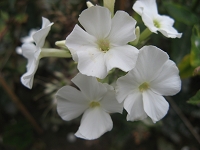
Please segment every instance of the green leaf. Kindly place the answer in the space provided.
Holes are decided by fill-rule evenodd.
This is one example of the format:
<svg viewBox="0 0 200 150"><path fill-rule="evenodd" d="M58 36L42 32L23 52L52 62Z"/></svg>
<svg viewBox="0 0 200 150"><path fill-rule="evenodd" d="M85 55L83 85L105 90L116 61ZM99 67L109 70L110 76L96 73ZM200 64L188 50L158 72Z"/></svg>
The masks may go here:
<svg viewBox="0 0 200 150"><path fill-rule="evenodd" d="M181 78L187 78L193 76L193 72L195 68L192 66L191 67L190 60L190 54L189 54L185 56L179 64L178 66L180 73L179 73Z"/></svg>
<svg viewBox="0 0 200 150"><path fill-rule="evenodd" d="M195 105L196 105L200 104L200 90L195 94L197 95L195 95L189 99L188 103Z"/></svg>
<svg viewBox="0 0 200 150"><path fill-rule="evenodd" d="M193 32L191 38L191 52L190 56L191 54L190 61L192 66L195 67L200 66L200 26L196 25L195 25L193 29Z"/></svg>
<svg viewBox="0 0 200 150"><path fill-rule="evenodd" d="M178 21L183 23L187 25L193 25L199 22L199 17L197 16L193 13L185 6L177 4L170 2L165 2L164 5L171 17Z"/></svg>
<svg viewBox="0 0 200 150"><path fill-rule="evenodd" d="M14 124L10 124L5 127L3 134L3 143L4 145L8 145L12 147L14 147L18 150L23 150L27 148L33 141L33 133L31 127L28 122L27 122L24 120L19 120Z"/></svg>
<svg viewBox="0 0 200 150"><path fill-rule="evenodd" d="M28 17L27 14L17 14L15 17L15 21L19 23L23 23L27 22Z"/></svg>
<svg viewBox="0 0 200 150"><path fill-rule="evenodd" d="M7 12L1 11L0 12L0 16L1 20L6 21L9 19L9 16Z"/></svg>

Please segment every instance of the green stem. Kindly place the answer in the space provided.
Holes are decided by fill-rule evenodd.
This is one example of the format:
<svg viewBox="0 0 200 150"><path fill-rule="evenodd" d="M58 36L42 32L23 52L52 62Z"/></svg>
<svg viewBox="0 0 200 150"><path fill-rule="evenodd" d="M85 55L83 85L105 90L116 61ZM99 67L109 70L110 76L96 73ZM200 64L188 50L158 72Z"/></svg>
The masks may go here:
<svg viewBox="0 0 200 150"><path fill-rule="evenodd" d="M148 38L152 33L147 27L141 34L140 36L139 43L140 43Z"/></svg>
<svg viewBox="0 0 200 150"><path fill-rule="evenodd" d="M71 54L68 52L70 51L57 49L50 48L52 49L47 48L43 48L41 49L40 58L47 57L60 57L64 58L62 57L67 58L71 58Z"/></svg>

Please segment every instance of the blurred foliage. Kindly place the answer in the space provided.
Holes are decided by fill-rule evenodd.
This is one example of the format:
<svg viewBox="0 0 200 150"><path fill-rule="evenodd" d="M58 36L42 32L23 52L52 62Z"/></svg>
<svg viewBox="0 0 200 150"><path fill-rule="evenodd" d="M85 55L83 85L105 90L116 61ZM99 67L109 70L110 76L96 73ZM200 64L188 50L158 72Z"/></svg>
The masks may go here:
<svg viewBox="0 0 200 150"><path fill-rule="evenodd" d="M74 138L73 133L77 131L80 122L80 118L67 122L62 121L56 112L56 102L54 98L54 94L59 88L65 84L71 85L71 80L77 72L76 64L70 59L45 58L41 60L35 77L34 85L32 90L26 89L20 82L20 76L25 72L27 60L15 52L16 47L22 44L20 39L28 34L31 29L41 27L41 17L44 16L54 23L50 32L46 40L45 47L56 47L54 43L59 40L64 40L71 31L76 23L78 23L77 19L82 10L86 8L85 0L0 0L0 73L4 78L8 85L26 107L39 124L45 131L43 135L38 135L32 126L17 108L5 91L0 85L0 149L5 150L54 150L72 149L103 150L128 150L132 149L141 150L199 150L199 144L196 140L179 115L171 104L170 110L164 119L155 124L149 120L130 122L126 122L126 112L124 111L123 115L117 114L112 115L114 126L112 131L107 133L97 140L89 141ZM200 79L199 75L200 57L200 0L171 0L165 1L157 0L158 6L158 12L162 15L166 14L174 18L175 22L174 27L183 34L182 39L168 39L159 34L153 34L147 44L152 44L167 52L172 60L176 62L180 70L180 75L182 79L182 89L180 93L173 97L173 101L181 111L182 115L185 115L193 126L193 130L200 134L200 108L199 104L200 100ZM145 27L140 17L132 10L133 0L116 0L116 9L125 10L137 20L137 24L143 32ZM117 78L110 75L104 81L110 83ZM102 4L102 0L93 0L93 4ZM125 74L117 69L118 76Z"/></svg>

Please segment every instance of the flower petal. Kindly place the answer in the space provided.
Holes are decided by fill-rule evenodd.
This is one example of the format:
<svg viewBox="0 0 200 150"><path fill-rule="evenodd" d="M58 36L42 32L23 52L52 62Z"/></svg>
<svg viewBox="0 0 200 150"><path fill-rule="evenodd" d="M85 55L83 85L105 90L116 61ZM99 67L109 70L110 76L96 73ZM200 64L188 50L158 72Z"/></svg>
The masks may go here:
<svg viewBox="0 0 200 150"><path fill-rule="evenodd" d="M36 29L32 29L29 31L29 35L25 37L23 37L19 40L23 43L30 43L35 41L33 39L32 36L35 32L36 33L37 30Z"/></svg>
<svg viewBox="0 0 200 150"><path fill-rule="evenodd" d="M39 60L29 59L28 58L27 72L24 74L23 75L21 78L21 81L23 85L30 89L32 88L34 76L36 71L37 71L38 66L39 62Z"/></svg>
<svg viewBox="0 0 200 150"><path fill-rule="evenodd" d="M124 102L124 107L125 109L128 113L127 117L127 121L132 121L141 120L147 117L147 115L144 110L143 103L142 95L141 92L137 91L132 92L134 93L129 94L126 98Z"/></svg>
<svg viewBox="0 0 200 150"><path fill-rule="evenodd" d="M26 65L27 71L21 78L21 81L23 85L30 89L32 88L34 76L36 71L38 67L39 61L39 55L41 51L41 50L37 48L34 44L30 43L26 43L22 45L22 52L23 56L27 58L28 60L27 67Z"/></svg>
<svg viewBox="0 0 200 150"><path fill-rule="evenodd" d="M105 78L108 73L106 69L106 67L104 57L104 53L100 51L97 48L96 50L92 48L88 48L87 51L81 51L77 52L78 62L78 70L83 74L88 75L86 76L91 76L96 77L101 79Z"/></svg>
<svg viewBox="0 0 200 150"><path fill-rule="evenodd" d="M106 85L105 87L102 83L98 82L96 78L94 77L84 75L80 73L78 73L71 81L76 85L78 86L81 91L87 98L87 99L91 101L92 100L98 100L102 98L107 91Z"/></svg>
<svg viewBox="0 0 200 150"><path fill-rule="evenodd" d="M159 28L155 27L153 20L153 17L146 13L143 13L142 15L142 19L146 27L148 27L150 31L156 33L157 34L158 29Z"/></svg>
<svg viewBox="0 0 200 150"><path fill-rule="evenodd" d="M117 112L122 113L123 109L123 104L118 103L118 102L116 98L114 88L113 90L109 90L112 88L109 88L107 92L102 99L100 103L101 103L102 108L106 110L106 112L111 113L115 113ZM107 88L109 86L111 86L107 84Z"/></svg>
<svg viewBox="0 0 200 150"><path fill-rule="evenodd" d="M135 67L136 62L138 55L139 50L134 47L129 45L125 45L125 46L114 47L109 50L105 55L105 57L107 68L107 72L114 68L118 68L126 72L129 71Z"/></svg>
<svg viewBox="0 0 200 150"><path fill-rule="evenodd" d="M53 25L53 23L49 23L51 22L47 19L43 17L42 19L43 23L42 28L35 33L32 35L34 36L32 36L36 44L36 46L42 48L44 44L46 37L48 34L52 25Z"/></svg>
<svg viewBox="0 0 200 150"><path fill-rule="evenodd" d="M36 60L39 55L41 51L40 49L36 47L33 43L26 43L24 44L23 44L21 48L22 50L22 54L25 58L30 59L34 59L35 58Z"/></svg>
<svg viewBox="0 0 200 150"><path fill-rule="evenodd" d="M73 119L78 117L79 116L89 107L89 103L81 92L74 88L70 86L65 86L63 87L57 91L56 95L57 105L57 109L58 113L61 117L64 120L69 121Z"/></svg>
<svg viewBox="0 0 200 150"><path fill-rule="evenodd" d="M74 60L77 62L78 60L76 53L78 51L87 51L88 47L90 49L98 47L96 43L95 45L96 39L96 38L92 36L83 30L80 26L76 25L75 26L73 30L70 35L66 38L66 45L72 54Z"/></svg>
<svg viewBox="0 0 200 150"><path fill-rule="evenodd" d="M167 113L169 108L169 104L168 103L164 98L165 97L156 94L150 90L145 90L147 91L143 92L143 98L144 110L149 117L151 118L154 123L158 121L164 117Z"/></svg>
<svg viewBox="0 0 200 150"><path fill-rule="evenodd" d="M106 37L109 33L111 28L111 14L109 10L107 8L99 6L93 6L83 11L80 15L79 19L78 19L80 23L88 33L94 36L98 39L102 39Z"/></svg>
<svg viewBox="0 0 200 150"><path fill-rule="evenodd" d="M129 94L136 90L138 90L139 85L140 87L140 82L137 81L141 78L140 77L139 74L135 73L132 73L136 71L135 70L132 70L129 72L124 76L119 78L118 79L116 83L116 97L119 103L123 102Z"/></svg>
<svg viewBox="0 0 200 150"><path fill-rule="evenodd" d="M42 18L42 29L48 27L51 23L47 18L43 17Z"/></svg>
<svg viewBox="0 0 200 150"><path fill-rule="evenodd" d="M155 0L137 0L133 6L133 10L137 12L141 17L145 10L146 14L158 14L157 9L157 5Z"/></svg>
<svg viewBox="0 0 200 150"><path fill-rule="evenodd" d="M174 95L180 91L181 87L181 81L179 75L179 71L177 67L173 61L169 60L163 65L161 72L160 70L160 72L157 76L150 84L151 89L156 93L158 93L160 95L166 95L164 96Z"/></svg>
<svg viewBox="0 0 200 150"><path fill-rule="evenodd" d="M159 31L165 36L169 38L181 38L182 34L183 33L178 33L176 29L173 27L174 21L173 19L167 16L163 16L165 15L159 17L162 17L162 19L160 23L162 25L160 25L161 27L157 30Z"/></svg>
<svg viewBox="0 0 200 150"><path fill-rule="evenodd" d="M157 72L161 69L164 64L169 58L168 54L160 49L154 46L145 46L140 49L139 54L137 61L136 67L133 69L137 69L140 73L141 79L145 82L149 82L155 78L157 74Z"/></svg>
<svg viewBox="0 0 200 150"><path fill-rule="evenodd" d="M135 31L135 27L136 23L135 19L134 19L127 13L123 11L117 11L112 19L112 21L111 30L108 38L111 43L111 44L118 45L123 45L127 44L127 43L132 41L136 38Z"/></svg>
<svg viewBox="0 0 200 150"><path fill-rule="evenodd" d="M105 112L100 108L92 108L94 109L89 109L86 111L85 112L81 120L81 124L78 130L75 134L78 137L89 140L97 139L98 138L106 132L111 130L113 126L113 123L109 114Z"/></svg>

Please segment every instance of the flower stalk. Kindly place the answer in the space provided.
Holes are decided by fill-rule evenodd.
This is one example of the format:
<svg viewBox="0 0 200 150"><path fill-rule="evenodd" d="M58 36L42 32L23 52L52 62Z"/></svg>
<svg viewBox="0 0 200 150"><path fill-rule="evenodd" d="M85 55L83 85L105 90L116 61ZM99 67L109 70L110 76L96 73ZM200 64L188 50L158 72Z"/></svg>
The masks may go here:
<svg viewBox="0 0 200 150"><path fill-rule="evenodd" d="M58 57L67 58L71 58L71 55L68 51L64 50L55 49L51 48L51 49L46 48L42 48L40 55L40 58L47 57Z"/></svg>
<svg viewBox="0 0 200 150"><path fill-rule="evenodd" d="M139 39L139 43L140 43L147 39L152 33L147 27L141 34Z"/></svg>

